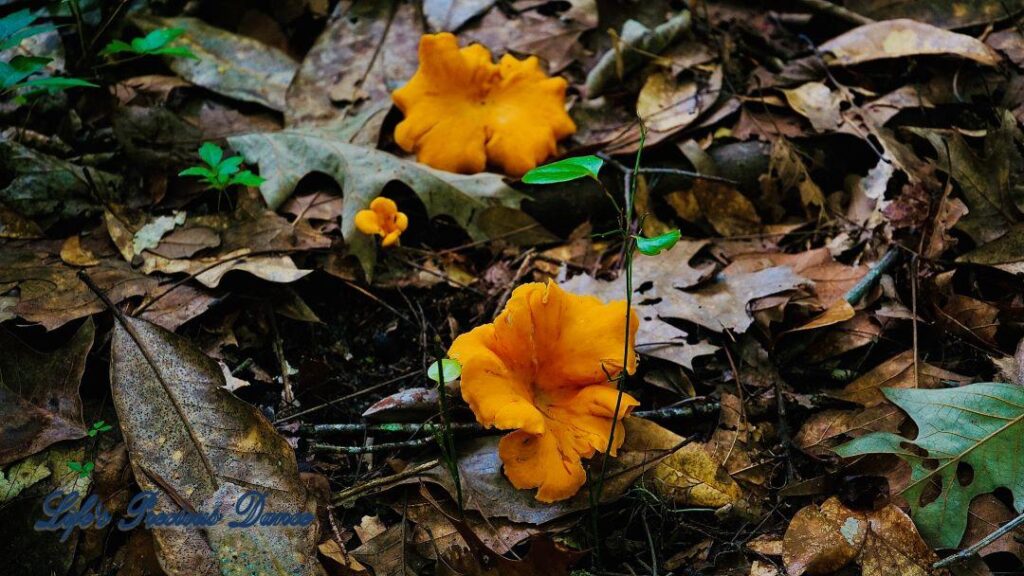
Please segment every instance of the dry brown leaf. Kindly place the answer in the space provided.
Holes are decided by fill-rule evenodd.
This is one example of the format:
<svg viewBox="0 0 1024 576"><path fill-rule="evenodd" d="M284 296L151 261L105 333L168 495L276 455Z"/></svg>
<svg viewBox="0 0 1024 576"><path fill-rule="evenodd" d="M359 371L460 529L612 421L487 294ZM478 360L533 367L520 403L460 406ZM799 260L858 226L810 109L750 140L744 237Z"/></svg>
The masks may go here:
<svg viewBox="0 0 1024 576"><path fill-rule="evenodd" d="M960 548L964 548L972 546L1018 515L1015 512L992 494L984 494L976 497L970 502L967 526ZM1024 529L1019 528L1004 535L979 551L979 555L983 557L992 554L1002 552L1011 554L1019 559L1024 559L1024 544L1021 539L1024 535Z"/></svg>
<svg viewBox="0 0 1024 576"><path fill-rule="evenodd" d="M789 331L796 332L816 329L840 323L853 318L856 312L850 303L844 299L840 299L821 314L802 325Z"/></svg>
<svg viewBox="0 0 1024 576"><path fill-rule="evenodd" d="M826 392L828 395L868 407L877 406L888 403L880 389L885 388L920 388L931 389L949 386L947 382L963 384L969 382L968 378L942 369L920 360L917 363L917 374L915 379L915 371L914 350L908 350L883 362L867 373L861 376L837 392Z"/></svg>
<svg viewBox="0 0 1024 576"><path fill-rule="evenodd" d="M656 144L690 125L718 100L722 82L722 70L720 66L714 66L706 81L698 79L678 80L670 70L661 70L649 75L639 94L636 106L637 113L643 120L648 130L648 135L644 146ZM619 148L614 140L609 146L613 149Z"/></svg>
<svg viewBox="0 0 1024 576"><path fill-rule="evenodd" d="M995 306L986 302L962 295L953 295L939 313L939 322L949 330L971 340L987 346L996 347L995 337L999 325L997 319L1000 310Z"/></svg>
<svg viewBox="0 0 1024 576"><path fill-rule="evenodd" d="M828 132L836 130L843 121L840 111L841 98L839 94L830 90L823 82L808 82L795 88L783 91L787 101L794 111L808 119L815 130L819 132Z"/></svg>
<svg viewBox="0 0 1024 576"><path fill-rule="evenodd" d="M788 266L801 276L814 282L813 289L822 310L837 304L845 295L868 271L868 265L849 266L835 261L827 247L823 247L795 254L788 254L780 252L773 252L757 254L746 254L738 256L722 272L727 275L742 272L753 272L774 266Z"/></svg>
<svg viewBox="0 0 1024 576"><path fill-rule="evenodd" d="M97 266L100 262L92 252L82 247L80 236L76 235L67 238L61 246L60 255L62 261L69 265L83 267Z"/></svg>
<svg viewBox="0 0 1024 576"><path fill-rule="evenodd" d="M625 420L626 434L620 459L628 458L626 454L640 456L639 462L660 460L644 476L654 491L674 504L717 508L738 502L743 494L739 486L703 446L697 443L688 443L662 459L665 450L676 447L684 438L652 422L631 417Z"/></svg>
<svg viewBox="0 0 1024 576"><path fill-rule="evenodd" d="M800 430L793 438L793 444L810 456L821 459L826 459L834 457L832 449L847 440L865 435L872 432L898 432L900 425L906 420L906 415L897 407L890 405L881 405L857 410L825 410L813 414L805 421Z"/></svg>
<svg viewBox="0 0 1024 576"><path fill-rule="evenodd" d="M872 343L881 336L882 330L880 323L867 312L858 312L854 317L846 321L835 325L829 330L816 336L812 344L800 359L804 362L812 363L821 361Z"/></svg>
<svg viewBox="0 0 1024 576"><path fill-rule="evenodd" d="M927 55L946 55L969 59L984 65L995 66L1000 62L1000 57L995 51L973 37L944 30L925 23L907 19L895 19L867 24L849 31L820 45L817 49L824 54L826 63L835 66L847 66L875 60Z"/></svg>
<svg viewBox="0 0 1024 576"><path fill-rule="evenodd" d="M359 538L360 542L364 543L368 542L379 535L385 532L387 528L378 516L374 516L364 515L359 524L353 527L353 529Z"/></svg>
<svg viewBox="0 0 1024 576"><path fill-rule="evenodd" d="M0 329L0 349L4 350L0 358L0 466L36 453L57 442L85 437L86 432L79 389L88 353L93 344L94 325L91 319L87 319L70 340L61 348L48 352L34 350L6 330Z"/></svg>
<svg viewBox="0 0 1024 576"><path fill-rule="evenodd" d="M783 541L783 557L787 572L792 576L826 574L840 569L855 560L861 567L864 576L938 576L946 573L942 570L933 570L930 566L939 559L921 537L911 519L892 503L878 510L862 512L852 510L843 505L837 497L831 497L819 507L812 505L799 510L790 523Z"/></svg>
<svg viewBox="0 0 1024 576"><path fill-rule="evenodd" d="M696 180L690 189L671 192L666 195L666 200L681 218L695 222L704 217L718 233L724 236L740 236L754 234L760 231L762 227L761 220L752 202L730 184L707 180Z"/></svg>
<svg viewBox="0 0 1024 576"><path fill-rule="evenodd" d="M820 507L811 505L801 509L793 517L786 531L783 542L783 559L787 573L791 576L800 576L805 573L814 575L827 574L841 569L857 557L866 538L868 526L863 514L848 510L835 496L824 502Z"/></svg>

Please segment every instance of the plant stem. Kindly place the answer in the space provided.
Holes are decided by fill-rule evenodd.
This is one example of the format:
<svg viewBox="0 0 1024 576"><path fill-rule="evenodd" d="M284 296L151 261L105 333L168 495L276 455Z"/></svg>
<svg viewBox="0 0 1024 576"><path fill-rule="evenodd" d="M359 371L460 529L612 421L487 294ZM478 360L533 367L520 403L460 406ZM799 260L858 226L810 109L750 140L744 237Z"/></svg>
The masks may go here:
<svg viewBox="0 0 1024 576"><path fill-rule="evenodd" d="M935 563L932 567L937 570L947 567L953 564L970 558L986 547L1023 524L1024 524L1024 514L1021 514L971 546L955 554L945 558Z"/></svg>

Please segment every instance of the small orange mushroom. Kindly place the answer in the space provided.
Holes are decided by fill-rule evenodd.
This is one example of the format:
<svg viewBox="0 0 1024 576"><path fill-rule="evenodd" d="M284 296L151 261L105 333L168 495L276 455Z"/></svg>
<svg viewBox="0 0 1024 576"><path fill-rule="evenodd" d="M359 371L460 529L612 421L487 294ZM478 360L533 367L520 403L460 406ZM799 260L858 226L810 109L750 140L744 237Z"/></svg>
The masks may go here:
<svg viewBox="0 0 1024 576"><path fill-rule="evenodd" d="M408 219L406 214L399 212L396 204L393 200L383 197L377 197L371 203L369 209L361 210L356 214L354 222L357 229L361 232L368 235L378 235L382 237L381 246L388 247L397 244L400 236L408 228Z"/></svg>
<svg viewBox="0 0 1024 576"><path fill-rule="evenodd" d="M521 60L505 54L498 64L493 63L490 51L482 45L474 44L460 49L455 36L449 33L423 35L419 45L419 68L407 84L393 93L392 98L405 117L396 127L395 138L400 148L416 154L418 161L435 168L462 173L480 173L490 164L513 176L520 176L557 152L557 141L575 132L577 128L565 110L565 92L568 84L562 77L547 77L535 56Z"/></svg>
<svg viewBox="0 0 1024 576"><path fill-rule="evenodd" d="M539 488L535 499L550 503L574 496L587 478L581 461L607 449L613 425L615 431L610 453L613 457L625 438L622 420L638 403L632 396L623 393L617 416L615 411L619 393L614 381L624 368L626 301L605 304L595 297L571 294L552 282L523 284L514 290L508 303L492 324L483 325L455 339L448 354L462 364L461 394L483 426L514 430L499 442L499 452L506 476L517 489ZM635 336L640 322L634 312L630 317L627 371L632 374L636 369Z"/></svg>

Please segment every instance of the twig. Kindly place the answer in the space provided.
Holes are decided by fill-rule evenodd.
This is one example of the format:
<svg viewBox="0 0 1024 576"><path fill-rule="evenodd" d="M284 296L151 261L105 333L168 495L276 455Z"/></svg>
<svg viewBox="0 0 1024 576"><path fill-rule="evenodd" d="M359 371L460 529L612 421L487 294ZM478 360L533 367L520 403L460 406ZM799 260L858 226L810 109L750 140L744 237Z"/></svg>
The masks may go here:
<svg viewBox="0 0 1024 576"><path fill-rule="evenodd" d="M339 446L327 444L315 443L311 444L310 449L316 452L347 454L360 454L380 452L408 448L415 448L430 445L435 442L434 438L420 438L405 441L359 446Z"/></svg>
<svg viewBox="0 0 1024 576"><path fill-rule="evenodd" d="M986 547L1011 531L1024 524L1024 514L1021 514L976 543L955 554L945 558L933 564L933 569L939 569L944 568L958 562L966 560L972 557L982 549Z"/></svg>
<svg viewBox="0 0 1024 576"><path fill-rule="evenodd" d="M640 168L637 173L644 174L665 174L683 176L697 179L721 182L735 185L739 182L728 178L700 173L686 170L670 168Z"/></svg>
<svg viewBox="0 0 1024 576"><path fill-rule="evenodd" d="M299 429L302 434L317 436L325 436L335 434L406 434L422 432L433 433L443 430L442 424L430 423L408 423L391 422L375 424L355 423L330 423L302 425ZM695 418L717 412L720 408L720 402L712 401L645 411L633 411L633 416L651 420L662 420ZM472 433L489 432L479 424L474 422L449 422L448 427L453 431ZM505 434L504 430L491 430L497 434Z"/></svg>
<svg viewBox="0 0 1024 576"><path fill-rule="evenodd" d="M311 413L344 401L352 399L406 379L421 374L423 370L416 370L402 375L336 399L302 411L275 420L273 424L280 424L288 421Z"/></svg>
<svg viewBox="0 0 1024 576"><path fill-rule="evenodd" d="M898 256L899 252L896 247L892 247L888 251L844 296L844 299L852 305L854 305L861 300L879 279L884 272L894 264Z"/></svg>
<svg viewBox="0 0 1024 576"><path fill-rule="evenodd" d="M793 0L798 4L802 5L804 8L834 17L859 26L873 23L876 21L838 5L830 3L826 0Z"/></svg>
<svg viewBox="0 0 1024 576"><path fill-rule="evenodd" d="M356 485L335 494L331 500L332 504L328 508L333 508L338 506L345 502L363 494L382 487L389 486L406 479L421 475L421 474L438 466L440 462L438 459L433 459L418 465L413 466L393 475L379 478Z"/></svg>

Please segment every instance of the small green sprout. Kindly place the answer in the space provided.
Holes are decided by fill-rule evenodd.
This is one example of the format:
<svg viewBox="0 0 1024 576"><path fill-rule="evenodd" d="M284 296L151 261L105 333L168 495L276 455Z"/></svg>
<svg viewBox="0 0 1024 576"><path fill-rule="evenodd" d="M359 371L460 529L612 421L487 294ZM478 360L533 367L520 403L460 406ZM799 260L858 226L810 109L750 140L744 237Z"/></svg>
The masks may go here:
<svg viewBox="0 0 1024 576"><path fill-rule="evenodd" d="M256 187L263 183L265 179L249 171L240 169L245 159L240 155L224 158L221 147L211 142L206 142L199 148L198 153L206 166L199 165L190 167L180 172L178 176L190 176L197 177L205 181L209 187L222 192L231 186L236 185Z"/></svg>
<svg viewBox="0 0 1024 576"><path fill-rule="evenodd" d="M636 237L636 246L638 251L647 256L655 256L659 254L664 250L669 250L681 239L681 233L679 229L675 229L671 231L652 238Z"/></svg>
<svg viewBox="0 0 1024 576"><path fill-rule="evenodd" d="M108 56L121 53L127 53L142 56L158 55L165 56L187 58L200 60L189 48L182 46L169 46L170 43L185 33L185 29L177 28L159 28L142 37L136 37L129 43L119 40L113 40L102 50L101 54Z"/></svg>
<svg viewBox="0 0 1024 576"><path fill-rule="evenodd" d="M68 461L67 464L71 470L79 474L79 478L87 478L94 469L94 463L90 461L82 463L72 461Z"/></svg>
<svg viewBox="0 0 1024 576"><path fill-rule="evenodd" d="M44 69L53 59L39 56L19 54L6 61L0 61L0 95L18 92L26 88L35 89L17 95L15 101L20 104L25 102L28 96L44 91L55 91L75 87L97 87L97 85L78 78L45 76L33 78L29 78ZM37 35L55 30L55 26L49 23L35 24L39 16L26 8L0 19L0 51L8 50L17 46L24 40Z"/></svg>
<svg viewBox="0 0 1024 576"><path fill-rule="evenodd" d="M431 364L427 369L427 376L433 382L440 383L441 379L441 374L443 371L443 378L445 384L452 382L460 378L461 374L461 365L457 360L451 359L442 359Z"/></svg>
<svg viewBox="0 0 1024 576"><path fill-rule="evenodd" d="M106 432L112 429L112 426L108 425L103 420L99 420L93 424L88 433L88 437L93 437L97 436L100 432Z"/></svg>

